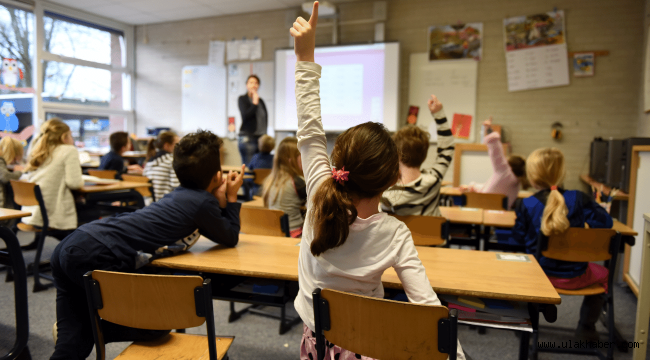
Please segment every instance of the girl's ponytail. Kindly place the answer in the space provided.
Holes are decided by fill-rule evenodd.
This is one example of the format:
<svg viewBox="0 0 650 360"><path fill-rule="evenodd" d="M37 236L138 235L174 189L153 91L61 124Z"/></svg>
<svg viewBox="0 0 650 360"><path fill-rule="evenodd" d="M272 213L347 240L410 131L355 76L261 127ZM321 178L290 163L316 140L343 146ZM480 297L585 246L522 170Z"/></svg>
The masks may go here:
<svg viewBox="0 0 650 360"><path fill-rule="evenodd" d="M565 170L564 157L561 151L556 148L542 148L536 150L531 153L526 161L526 174L531 184L540 189L550 189L541 220L541 230L544 235L548 236L562 233L571 226L567 217L568 211L564 197L558 189L558 185L563 182L565 175Z"/></svg>
<svg viewBox="0 0 650 360"><path fill-rule="evenodd" d="M339 185L332 177L323 182L314 195L314 207L313 216L320 220L315 222L314 227L314 232L315 236L310 246L311 252L315 257L326 251L339 246L343 244L349 235L349 226L353 223L357 216L357 210L350 195L345 189L341 189L345 185Z"/></svg>
<svg viewBox="0 0 650 360"><path fill-rule="evenodd" d="M565 200L562 194L558 191L556 186L553 186L548 197L542 216L541 227L542 233L547 236L559 234L567 230L571 226L567 217L568 213L568 209L565 203Z"/></svg>
<svg viewBox="0 0 650 360"><path fill-rule="evenodd" d="M156 151L155 144L156 139L150 139L148 142L147 146L145 163L150 162L148 161L152 158L156 155Z"/></svg>

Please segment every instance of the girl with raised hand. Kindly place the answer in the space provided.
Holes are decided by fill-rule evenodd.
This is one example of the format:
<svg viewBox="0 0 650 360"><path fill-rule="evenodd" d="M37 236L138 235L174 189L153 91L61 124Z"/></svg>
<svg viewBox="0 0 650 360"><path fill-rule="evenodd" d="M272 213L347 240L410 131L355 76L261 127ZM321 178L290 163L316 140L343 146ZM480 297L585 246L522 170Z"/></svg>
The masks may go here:
<svg viewBox="0 0 650 360"><path fill-rule="evenodd" d="M394 268L410 301L415 303L435 305L441 304L430 284L416 250L409 230L401 221L377 210L383 192L397 181L399 176L399 159L396 146L382 124L369 122L348 129L338 137L332 151L331 164L327 156L326 138L321 119L319 84L321 67L314 63L315 31L318 17L318 2L315 2L309 22L299 17L289 31L295 40L296 66L296 97L298 116L298 128L297 135L307 187L308 209L302 236L299 261L299 291L294 306L304 322L300 359L304 360L316 358L312 292L317 288L327 288L381 298L384 293L380 277L388 267ZM366 358L332 344L327 347L325 359L345 359ZM466 359L459 344L458 359Z"/></svg>

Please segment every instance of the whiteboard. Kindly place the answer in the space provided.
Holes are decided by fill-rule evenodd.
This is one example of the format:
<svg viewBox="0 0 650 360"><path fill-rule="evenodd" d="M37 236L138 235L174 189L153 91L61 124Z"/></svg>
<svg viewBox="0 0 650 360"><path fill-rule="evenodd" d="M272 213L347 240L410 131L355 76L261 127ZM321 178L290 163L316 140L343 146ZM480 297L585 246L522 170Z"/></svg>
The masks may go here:
<svg viewBox="0 0 650 360"><path fill-rule="evenodd" d="M487 151L463 151L461 156L460 171L460 185L468 185L473 182L480 184L485 184L493 174L493 170L491 161Z"/></svg>
<svg viewBox="0 0 650 360"><path fill-rule="evenodd" d="M432 141L436 141L436 126L429 112L427 102L431 94L436 95L443 105L443 109L451 126L454 113L471 115L473 120L469 139L456 139L457 142L473 142L475 137L476 121L477 76L478 62L474 60L445 60L429 62L427 53L413 53L410 58L409 105L419 106L418 125L430 132ZM402 115L406 117L407 113Z"/></svg>
<svg viewBox="0 0 650 360"><path fill-rule="evenodd" d="M638 286L640 282L643 245L644 223L643 213L650 213L650 189L647 184L650 184L650 152L644 151L639 151L639 166L637 172L637 176L634 207L633 229L640 235L636 235L635 246L631 247L629 267L629 275Z"/></svg>
<svg viewBox="0 0 650 360"><path fill-rule="evenodd" d="M203 66L185 66L182 70L182 107L181 130L184 133L194 132L198 129L207 129L222 137L226 137L227 131L226 102L226 67L202 65Z"/></svg>
<svg viewBox="0 0 650 360"><path fill-rule="evenodd" d="M258 90L258 94L265 104L267 112L267 129L266 133L272 136L275 122L274 79L274 62L237 62L228 64L227 107L227 111L228 117L235 117L236 133L238 133L241 126L241 116L238 105L238 97L247 93L246 84L248 76L253 74L258 76L260 80L260 86Z"/></svg>

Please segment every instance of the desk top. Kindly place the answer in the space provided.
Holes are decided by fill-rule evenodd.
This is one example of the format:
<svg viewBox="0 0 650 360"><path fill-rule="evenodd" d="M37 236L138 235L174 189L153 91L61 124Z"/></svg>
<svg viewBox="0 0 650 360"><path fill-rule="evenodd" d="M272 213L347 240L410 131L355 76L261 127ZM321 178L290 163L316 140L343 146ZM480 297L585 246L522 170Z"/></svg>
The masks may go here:
<svg viewBox="0 0 650 360"><path fill-rule="evenodd" d="M123 159L124 158L128 158L133 159L145 158L147 156L147 152L145 151L127 151L122 154Z"/></svg>
<svg viewBox="0 0 650 360"><path fill-rule="evenodd" d="M426 269L431 285L435 291L444 294L474 296L507 300L554 304L559 304L561 299L532 255L528 257L531 262L521 262L497 260L496 253L439 248L418 247L419 256ZM298 264L299 248L298 239L240 234L239 244L233 248L217 245L204 238L200 239L190 251L176 256L154 260L152 266L184 270L294 281L298 281ZM401 283L394 270L390 267L382 277L384 285L391 288L401 288Z"/></svg>
<svg viewBox="0 0 650 360"><path fill-rule="evenodd" d="M508 228L513 227L515 223L516 217L516 213L513 211L504 211L484 210L483 215L483 224L487 226L492 226ZM639 234L633 229L622 223L616 220L614 220L612 228L613 229L620 232L624 236L635 236Z"/></svg>
<svg viewBox="0 0 650 360"><path fill-rule="evenodd" d="M440 190L441 195L454 196L460 196L464 193L463 192L460 188L456 187L447 187L443 186ZM522 190L518 192L518 198L522 198L521 199L529 197L533 195L534 193L530 191Z"/></svg>
<svg viewBox="0 0 650 360"><path fill-rule="evenodd" d="M483 210L474 208L448 207L440 206L439 208L442 216L448 219L451 223L468 224L481 224L483 221Z"/></svg>
<svg viewBox="0 0 650 360"><path fill-rule="evenodd" d="M242 207L257 208L265 208L263 198L259 196L253 196L253 200L242 203Z"/></svg>
<svg viewBox="0 0 650 360"><path fill-rule="evenodd" d="M241 171L241 166L223 165L222 164L221 168L223 172L236 171ZM247 166L245 169L245 172L253 172Z"/></svg>
<svg viewBox="0 0 650 360"><path fill-rule="evenodd" d="M610 195L611 188L593 179L587 174L581 174L580 179L586 184L596 188L599 192L602 187L602 190L606 195ZM613 198L613 200L629 200L629 195L621 191L618 191L616 195Z"/></svg>
<svg viewBox="0 0 650 360"><path fill-rule="evenodd" d="M7 220L25 217L33 215L29 212L18 210L4 208L0 208L0 220Z"/></svg>
<svg viewBox="0 0 650 360"><path fill-rule="evenodd" d="M118 182L104 185L85 185L77 191L81 193L93 193L113 191L123 190L127 190L145 187L150 187L152 184L141 182L131 182L122 181Z"/></svg>

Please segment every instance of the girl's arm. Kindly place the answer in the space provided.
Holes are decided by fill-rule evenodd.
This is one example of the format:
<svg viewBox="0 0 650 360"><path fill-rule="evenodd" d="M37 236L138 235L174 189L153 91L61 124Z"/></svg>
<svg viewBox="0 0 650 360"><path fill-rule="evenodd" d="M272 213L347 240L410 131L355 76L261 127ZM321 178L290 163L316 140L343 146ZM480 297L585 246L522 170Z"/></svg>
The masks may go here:
<svg viewBox="0 0 650 360"><path fill-rule="evenodd" d="M400 247L397 251L395 262L393 266L411 303L415 303L431 305L442 305L432 288L424 267L419 257L413 242L412 236L406 225L400 225L396 232L395 237L402 238L394 242Z"/></svg>
<svg viewBox="0 0 650 360"><path fill-rule="evenodd" d="M5 161L4 160L0 160L0 182L4 184L8 184L10 180L17 180L22 176L22 172L18 171L10 171L7 166Z"/></svg>
<svg viewBox="0 0 650 360"><path fill-rule="evenodd" d="M498 132L492 132L484 138L486 144L488 149L488 153L495 173L502 173L507 172L510 168L504 153L500 135Z"/></svg>
<svg viewBox="0 0 650 360"><path fill-rule="evenodd" d="M82 171L78 154L78 151L73 146L61 145L59 146L66 146L65 153L64 152L65 179L64 180L68 188L74 190L81 188L83 186L84 182L82 178Z"/></svg>
<svg viewBox="0 0 650 360"><path fill-rule="evenodd" d="M321 120L321 115L319 89L319 80L321 73L321 66L314 63L315 33L318 17L318 3L314 2L312 15L308 23L300 16L289 31L294 38L295 53L298 61L295 69L296 86L295 90L298 116L298 129L297 133L298 145L302 158L303 170L307 186L307 193L308 197L313 193L320 180L331 175L331 169L327 155L326 139Z"/></svg>
<svg viewBox="0 0 650 360"><path fill-rule="evenodd" d="M592 199L581 192L577 192L578 196L581 196L582 206L585 218L585 222L589 225L590 228L605 228L610 229L613 225L613 220L604 208L598 204Z"/></svg>

